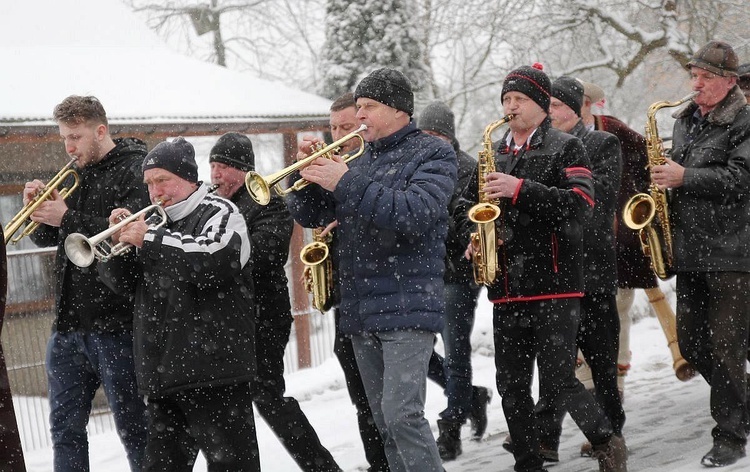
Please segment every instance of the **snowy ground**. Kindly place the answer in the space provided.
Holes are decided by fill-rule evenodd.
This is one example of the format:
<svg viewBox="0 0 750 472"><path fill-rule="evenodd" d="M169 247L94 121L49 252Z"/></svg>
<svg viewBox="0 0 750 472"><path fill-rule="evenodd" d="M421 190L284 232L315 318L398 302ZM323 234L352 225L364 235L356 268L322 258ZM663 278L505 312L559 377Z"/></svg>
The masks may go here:
<svg viewBox="0 0 750 472"><path fill-rule="evenodd" d="M685 383L678 381L671 370L672 363L661 328L655 318L647 316L648 302L640 293L633 309L638 320L631 329L632 368L627 379L625 409L628 416L624 432L630 451L629 468L630 472L649 471L704 471L699 459L711 448L710 430L713 424L708 411L709 389L702 379L697 378ZM335 359L331 358L319 367L287 375L288 394L297 398L319 435L323 444L328 447L344 471L364 471L367 466L357 430L355 411L348 398L342 373ZM463 441L464 454L457 460L443 464L447 472L512 471L513 457L500 446L508 429L496 393L489 410L489 428L482 442ZM491 307L484 300L479 307L473 336L475 384L494 388L494 371L491 329ZM115 432L93 435L90 440L92 471L129 472L124 453ZM598 471L595 460L579 457L578 450L584 439L568 416L560 449L561 462L549 466L550 472ZM291 472L299 470L261 418L256 417L262 466L265 471ZM52 470L52 454L49 448L26 453L28 472L47 472ZM436 418L445 401L441 391L433 384L429 384L426 413L437 436ZM750 458L745 458L734 465L720 470L731 471L750 470ZM200 459L194 470L202 472L206 470L204 460ZM464 428L463 436L469 436L468 426ZM668 293L669 297L674 304L674 293Z"/></svg>

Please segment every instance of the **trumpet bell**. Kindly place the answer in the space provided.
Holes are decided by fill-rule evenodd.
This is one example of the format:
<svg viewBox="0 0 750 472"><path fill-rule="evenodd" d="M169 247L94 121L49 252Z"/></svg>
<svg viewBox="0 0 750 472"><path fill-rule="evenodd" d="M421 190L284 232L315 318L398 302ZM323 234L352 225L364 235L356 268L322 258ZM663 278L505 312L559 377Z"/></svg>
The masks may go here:
<svg viewBox="0 0 750 472"><path fill-rule="evenodd" d="M271 188L268 182L259 173L250 170L246 175L245 180L246 189L252 198L259 204L265 206L270 202L271 196Z"/></svg>
<svg viewBox="0 0 750 472"><path fill-rule="evenodd" d="M95 256L95 251L88 239L82 234L78 233L74 233L65 238L64 249L67 256L72 263L79 267L88 267L94 262Z"/></svg>

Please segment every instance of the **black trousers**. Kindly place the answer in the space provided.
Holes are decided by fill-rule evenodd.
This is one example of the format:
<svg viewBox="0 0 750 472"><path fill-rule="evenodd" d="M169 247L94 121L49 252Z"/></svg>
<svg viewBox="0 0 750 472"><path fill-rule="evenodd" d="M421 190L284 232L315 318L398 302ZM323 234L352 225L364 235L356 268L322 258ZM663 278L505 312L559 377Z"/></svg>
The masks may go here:
<svg viewBox="0 0 750 472"><path fill-rule="evenodd" d="M544 391L566 409L590 442L595 445L606 443L612 435L612 429L608 419L593 397L575 377L576 340L580 313L580 300L575 298L525 302L495 304L493 312L496 376L496 381L510 435L514 441L515 471L527 471L542 468L543 461L539 454L539 441L536 428L535 407L531 392L535 360L538 366L540 391Z"/></svg>
<svg viewBox="0 0 750 472"><path fill-rule="evenodd" d="M576 341L591 369L597 401L609 419L614 434L621 435L625 420L625 416L617 386L617 368L618 342L620 326L615 293L590 293L581 299L581 318ZM540 391L540 398L536 408L537 421L540 442L546 447L557 450L562 429L562 424L566 411L558 401L549 397L548 392Z"/></svg>
<svg viewBox="0 0 750 472"><path fill-rule="evenodd" d="M746 432L750 426L747 407L747 379L745 363L748 356L748 334L750 330L750 273L732 272L679 272L677 278L677 331L679 348L683 356L703 377L711 387L710 402L711 414L717 425L711 431L715 442L724 442L734 446L744 446L747 441Z"/></svg>
<svg viewBox="0 0 750 472"><path fill-rule="evenodd" d="M366 459L370 465L369 472L389 472L389 468L382 438L373 418L355 356L350 338L340 333L338 329L338 309L334 310L336 330L336 335L334 343L334 352L343 370L348 392L352 403L357 411L357 417L360 435L364 448Z"/></svg>
<svg viewBox="0 0 750 472"><path fill-rule="evenodd" d="M281 326L259 322L256 328L256 343L257 377L254 387L254 402L259 413L280 440L289 453L303 471L310 472L339 471L340 469L330 453L320 442L318 436L300 407L296 399L284 396L285 389L283 356L289 340L292 321Z"/></svg>
<svg viewBox="0 0 750 472"><path fill-rule="evenodd" d="M199 450L205 455L209 472L252 472L261 471L252 405L252 393L248 383L218 387L208 387L188 390L164 397L148 399L149 430L144 462L143 472L180 472L191 471Z"/></svg>

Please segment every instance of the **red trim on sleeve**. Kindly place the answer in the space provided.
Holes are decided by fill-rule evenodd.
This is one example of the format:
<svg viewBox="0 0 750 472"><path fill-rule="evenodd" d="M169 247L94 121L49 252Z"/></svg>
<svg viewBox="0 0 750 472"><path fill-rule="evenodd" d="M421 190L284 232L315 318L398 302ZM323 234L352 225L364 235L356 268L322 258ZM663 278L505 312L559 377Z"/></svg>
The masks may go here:
<svg viewBox="0 0 750 472"><path fill-rule="evenodd" d="M589 206L593 208L595 206L595 202L594 201L587 193L582 190L578 188L574 188L573 191L574 192L582 196Z"/></svg>
<svg viewBox="0 0 750 472"><path fill-rule="evenodd" d="M523 183L525 179L519 179L519 181L512 197L511 204L515 205Z"/></svg>
<svg viewBox="0 0 750 472"><path fill-rule="evenodd" d="M492 304L519 302L526 302L544 300L564 298L580 298L584 296L584 292L569 292L569 293L528 296L520 296L504 297L497 299L489 299Z"/></svg>

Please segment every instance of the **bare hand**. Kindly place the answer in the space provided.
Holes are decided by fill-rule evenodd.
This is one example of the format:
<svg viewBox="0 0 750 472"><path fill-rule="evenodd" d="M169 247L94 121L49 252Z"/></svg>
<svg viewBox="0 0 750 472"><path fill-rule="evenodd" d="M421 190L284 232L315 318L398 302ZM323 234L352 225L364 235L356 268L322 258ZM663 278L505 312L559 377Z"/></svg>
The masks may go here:
<svg viewBox="0 0 750 472"><path fill-rule="evenodd" d="M50 198L40 204L31 216L31 220L35 222L44 224L55 227L60 227L64 215L68 209L67 205L64 200L59 194L59 193L55 188L50 195Z"/></svg>
<svg viewBox="0 0 750 472"><path fill-rule="evenodd" d="M139 218L125 225L119 234L119 241L129 244L139 248L143 246L144 237L149 228L149 227L144 220L145 215L141 215Z"/></svg>
<svg viewBox="0 0 750 472"><path fill-rule="evenodd" d="M654 166L651 170L651 177L653 182L662 190L669 188L676 188L682 186L684 182L684 167L676 163L670 159L666 159L666 164Z"/></svg>
<svg viewBox="0 0 750 472"><path fill-rule="evenodd" d="M26 183L23 192L23 204L26 205L30 202L39 194L44 191L44 183L39 180L34 180Z"/></svg>
<svg viewBox="0 0 750 472"><path fill-rule="evenodd" d="M130 211L124 208L117 208L112 211L108 220L111 227L119 223L129 216L131 215ZM111 237L113 243L116 244L120 241L120 234L122 230L122 229L114 233Z"/></svg>
<svg viewBox="0 0 750 472"><path fill-rule="evenodd" d="M520 179L511 175L498 172L494 172L487 175L484 190L486 197L490 199L505 198L511 198L515 195Z"/></svg>
<svg viewBox="0 0 750 472"><path fill-rule="evenodd" d="M311 135L307 135L302 137L302 141L299 142L298 147L297 160L302 160L314 153L315 149L320 145L324 145L324 141L317 137Z"/></svg>
<svg viewBox="0 0 750 472"><path fill-rule="evenodd" d="M330 158L320 157L314 160L312 164L301 170L301 177L311 182L316 184L329 191L334 191L342 176L348 171L348 167L339 156L335 155Z"/></svg>
<svg viewBox="0 0 750 472"><path fill-rule="evenodd" d="M331 232L334 228L338 226L338 222L339 221L335 220L334 221L330 223L323 229L319 235L321 237L325 236Z"/></svg>

